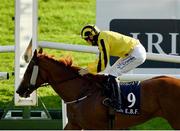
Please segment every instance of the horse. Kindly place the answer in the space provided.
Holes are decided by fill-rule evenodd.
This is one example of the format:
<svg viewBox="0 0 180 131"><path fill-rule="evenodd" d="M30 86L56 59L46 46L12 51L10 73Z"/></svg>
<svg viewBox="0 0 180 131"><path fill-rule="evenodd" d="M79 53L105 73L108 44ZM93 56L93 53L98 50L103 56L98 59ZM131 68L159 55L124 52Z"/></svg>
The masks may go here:
<svg viewBox="0 0 180 131"><path fill-rule="evenodd" d="M25 72L22 80L16 92L22 97L29 97L30 94L44 83L49 83L58 95L64 100L67 105L67 114L68 122L64 129L77 129L75 130L84 129L109 129L109 124L108 108L104 105L102 103L106 96L103 95L102 90L104 88L101 83L105 82L106 78L103 74L99 75L88 74L83 76L79 75L78 71L82 68L72 65L72 59L67 58L65 59L57 60L53 58L48 55L43 53L42 49L38 50L40 51L35 50L32 58ZM126 115L116 112L115 113L115 119L113 129L128 129L128 128L142 123L155 117L161 117L167 120L173 129L180 129L180 80L176 78L167 76L159 76L146 80L140 82L141 90L141 113L138 115Z"/></svg>

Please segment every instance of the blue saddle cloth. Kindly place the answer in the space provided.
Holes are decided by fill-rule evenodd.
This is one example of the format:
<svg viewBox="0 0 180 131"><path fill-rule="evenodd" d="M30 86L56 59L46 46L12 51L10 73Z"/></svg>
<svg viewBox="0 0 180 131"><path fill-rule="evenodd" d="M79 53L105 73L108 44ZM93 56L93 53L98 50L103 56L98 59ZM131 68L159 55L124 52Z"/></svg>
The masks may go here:
<svg viewBox="0 0 180 131"><path fill-rule="evenodd" d="M121 98L121 113L129 115L136 115L140 114L140 81L135 81L131 82L120 82Z"/></svg>

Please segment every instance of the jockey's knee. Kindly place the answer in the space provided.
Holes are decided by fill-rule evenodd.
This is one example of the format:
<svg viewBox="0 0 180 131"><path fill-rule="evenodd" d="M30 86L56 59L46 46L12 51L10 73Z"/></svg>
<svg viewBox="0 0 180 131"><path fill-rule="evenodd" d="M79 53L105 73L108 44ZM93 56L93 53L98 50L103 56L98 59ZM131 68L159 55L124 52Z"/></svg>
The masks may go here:
<svg viewBox="0 0 180 131"><path fill-rule="evenodd" d="M146 56L145 55L141 55L137 57L136 58L136 62L140 64L144 63L146 59Z"/></svg>

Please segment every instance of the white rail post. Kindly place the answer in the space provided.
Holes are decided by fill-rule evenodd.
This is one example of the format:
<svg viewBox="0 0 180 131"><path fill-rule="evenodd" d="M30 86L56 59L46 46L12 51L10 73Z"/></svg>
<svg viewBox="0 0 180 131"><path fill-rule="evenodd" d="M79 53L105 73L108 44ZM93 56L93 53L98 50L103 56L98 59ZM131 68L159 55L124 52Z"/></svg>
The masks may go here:
<svg viewBox="0 0 180 131"><path fill-rule="evenodd" d="M28 46L29 43L32 38L32 50L34 50L37 46L37 4L37 0L16 0L15 5L15 92L18 87L20 83L25 71L28 64L29 63L26 63L23 57L24 52ZM37 98L36 91L34 91L29 98L21 98L16 92L14 93L15 101L15 105L18 106L24 106L37 105Z"/></svg>

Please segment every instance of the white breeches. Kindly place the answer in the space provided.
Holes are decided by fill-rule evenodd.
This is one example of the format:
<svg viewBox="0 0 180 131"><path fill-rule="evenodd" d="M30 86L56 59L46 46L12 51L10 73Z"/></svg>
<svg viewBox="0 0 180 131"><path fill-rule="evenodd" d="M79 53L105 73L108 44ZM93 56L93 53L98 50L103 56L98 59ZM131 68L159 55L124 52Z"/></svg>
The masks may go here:
<svg viewBox="0 0 180 131"><path fill-rule="evenodd" d="M117 77L123 74L124 73L126 73L130 71L143 63L146 59L146 51L144 47L140 44L138 44L134 49L127 57L122 59L123 58L118 59L111 67L107 67L103 73L112 75Z"/></svg>

